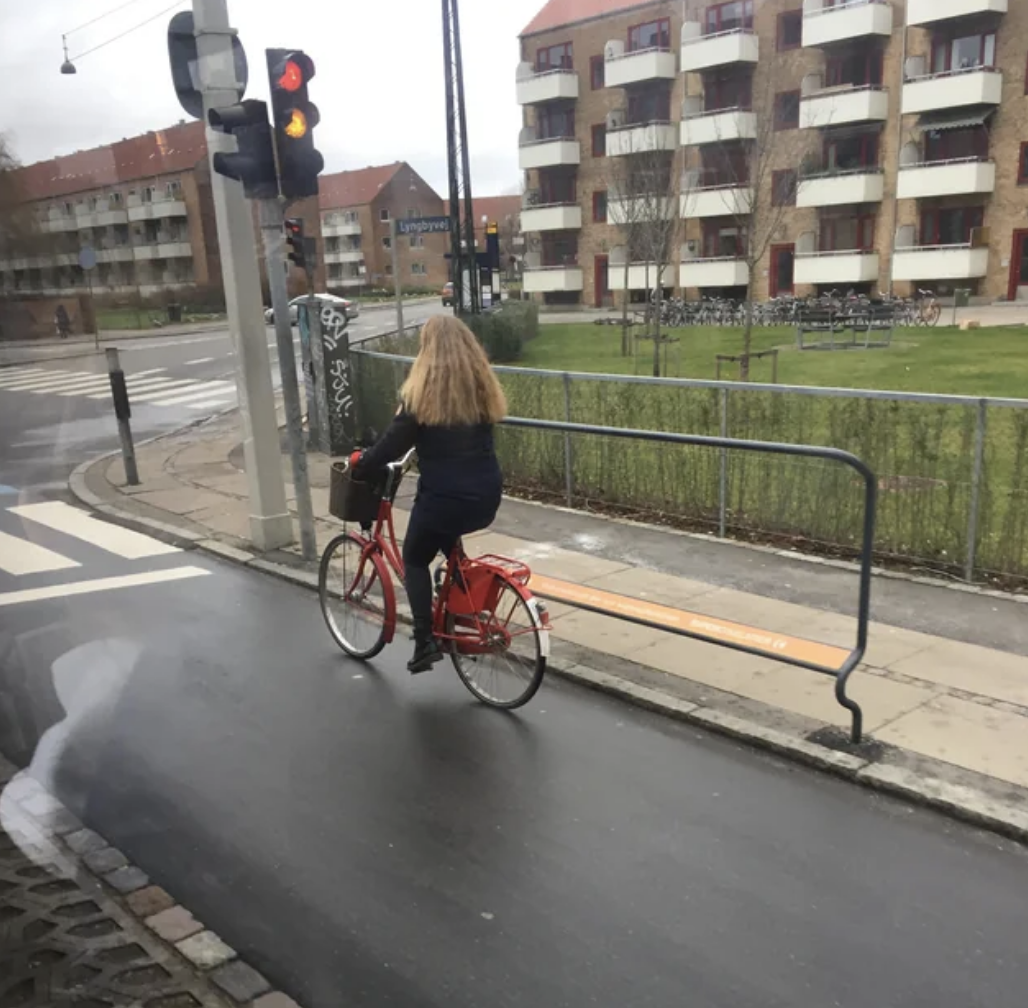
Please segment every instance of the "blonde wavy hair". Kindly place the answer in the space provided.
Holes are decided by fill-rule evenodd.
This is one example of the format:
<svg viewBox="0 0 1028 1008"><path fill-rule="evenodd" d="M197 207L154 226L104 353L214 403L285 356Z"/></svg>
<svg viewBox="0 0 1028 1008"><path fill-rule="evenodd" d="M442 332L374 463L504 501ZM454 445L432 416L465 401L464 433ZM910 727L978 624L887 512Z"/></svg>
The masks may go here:
<svg viewBox="0 0 1028 1008"><path fill-rule="evenodd" d="M503 391L478 340L467 326L455 317L439 315L430 318L421 330L419 353L400 392L401 402L420 424L432 426L459 426L499 422L506 414L507 405Z"/></svg>

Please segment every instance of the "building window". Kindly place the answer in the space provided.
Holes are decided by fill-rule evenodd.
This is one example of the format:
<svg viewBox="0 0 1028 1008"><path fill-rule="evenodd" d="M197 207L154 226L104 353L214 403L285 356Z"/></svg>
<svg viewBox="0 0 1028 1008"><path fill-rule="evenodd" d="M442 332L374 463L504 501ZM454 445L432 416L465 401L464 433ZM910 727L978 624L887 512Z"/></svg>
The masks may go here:
<svg viewBox="0 0 1028 1008"><path fill-rule="evenodd" d="M391 261L390 263L386 263L384 271L386 275L392 276L392 266Z"/></svg>
<svg viewBox="0 0 1028 1008"><path fill-rule="evenodd" d="M1028 184L1028 143L1023 142L1020 147L1019 155L1018 182L1019 186Z"/></svg>
<svg viewBox="0 0 1028 1008"><path fill-rule="evenodd" d="M537 113L536 132L538 140L553 139L574 138L575 134L574 108L544 107Z"/></svg>
<svg viewBox="0 0 1028 1008"><path fill-rule="evenodd" d="M592 194L592 218L594 223L606 223L608 220L608 195L606 190L596 191Z"/></svg>
<svg viewBox="0 0 1028 1008"><path fill-rule="evenodd" d="M781 92L775 95L774 104L774 130L796 129L799 125L800 91L791 91Z"/></svg>
<svg viewBox="0 0 1028 1008"><path fill-rule="evenodd" d="M753 30L753 0L730 0L732 1L714 4L707 7L705 21L705 34L713 34L724 32L742 30Z"/></svg>
<svg viewBox="0 0 1028 1008"><path fill-rule="evenodd" d="M639 124L655 122L670 122L670 90L662 88L640 92L630 93L628 97L627 120L628 124Z"/></svg>
<svg viewBox="0 0 1028 1008"><path fill-rule="evenodd" d="M166 188L166 196L169 198L175 198L181 193L181 184L178 180L174 180L167 183Z"/></svg>
<svg viewBox="0 0 1028 1008"><path fill-rule="evenodd" d="M631 27L628 32L628 43L627 48L629 52L634 52L651 49L662 49L666 50L670 48L670 21L667 17Z"/></svg>
<svg viewBox="0 0 1028 1008"><path fill-rule="evenodd" d="M590 81L592 90L599 90L605 88L605 57L601 54L590 57Z"/></svg>
<svg viewBox="0 0 1028 1008"><path fill-rule="evenodd" d="M108 197L108 204L110 208L120 207L122 204L122 194L119 192L111 192Z"/></svg>
<svg viewBox="0 0 1028 1008"><path fill-rule="evenodd" d="M825 79L827 87L851 86L855 87L878 86L882 84L882 50L857 51L838 56L833 56L826 59L826 72Z"/></svg>
<svg viewBox="0 0 1028 1008"><path fill-rule="evenodd" d="M154 191L154 187L150 186L142 189L141 196L143 203L150 203L153 201Z"/></svg>
<svg viewBox="0 0 1028 1008"><path fill-rule="evenodd" d="M786 169L772 172L772 205L776 207L791 206L796 205L797 173L795 169Z"/></svg>
<svg viewBox="0 0 1028 1008"><path fill-rule="evenodd" d="M573 48L571 42L540 48L536 54L536 73L542 73L562 69L569 70L573 69Z"/></svg>
<svg viewBox="0 0 1028 1008"><path fill-rule="evenodd" d="M864 168L877 168L879 159L879 135L876 131L834 138L830 137L825 140L823 148L823 170L827 172L854 171Z"/></svg>
<svg viewBox="0 0 1028 1008"><path fill-rule="evenodd" d="M777 51L784 51L799 48L802 43L802 10L797 10L781 12L778 17L777 28Z"/></svg>
<svg viewBox="0 0 1028 1008"><path fill-rule="evenodd" d="M921 244L928 246L965 245L970 243L972 230L982 227L984 212L981 206L971 207L935 208L924 211L921 221Z"/></svg>
<svg viewBox="0 0 1028 1008"><path fill-rule="evenodd" d="M420 234L415 234L410 236L410 248L424 248L424 236Z"/></svg>
<svg viewBox="0 0 1028 1008"><path fill-rule="evenodd" d="M971 34L954 38L938 38L933 41L932 54L932 73L943 73L971 69L978 67L995 67L996 37L995 32Z"/></svg>
<svg viewBox="0 0 1028 1008"><path fill-rule="evenodd" d="M843 251L872 251L874 246L875 217L872 213L841 217L824 217L821 222L819 249L824 252Z"/></svg>
<svg viewBox="0 0 1028 1008"><path fill-rule="evenodd" d="M69 216L73 215L73 207L71 202L67 201L63 203L63 211L64 215Z"/></svg>
<svg viewBox="0 0 1028 1008"><path fill-rule="evenodd" d="M605 147L606 141L606 128L605 124L593 125L591 131L591 149L593 158L599 158L607 156Z"/></svg>
<svg viewBox="0 0 1028 1008"><path fill-rule="evenodd" d="M746 256L746 230L739 227L735 221L705 220L703 226L703 238L702 257L708 259L725 258L740 259Z"/></svg>
<svg viewBox="0 0 1028 1008"><path fill-rule="evenodd" d="M975 158L979 160L987 160L989 151L989 134L987 129L983 126L963 129L955 129L925 132L924 145L924 161L928 163L953 160Z"/></svg>
<svg viewBox="0 0 1028 1008"><path fill-rule="evenodd" d="M382 238L382 244L383 248L389 250L392 248L390 236L386 236Z"/></svg>
<svg viewBox="0 0 1028 1008"><path fill-rule="evenodd" d="M412 275L421 276L427 276L427 268L426 263L416 262L411 265L411 271Z"/></svg>
<svg viewBox="0 0 1028 1008"><path fill-rule="evenodd" d="M752 88L753 78L751 72L718 74L707 76L704 88L704 110L708 112L733 109L750 109L752 105Z"/></svg>
<svg viewBox="0 0 1028 1008"><path fill-rule="evenodd" d="M380 221L385 222L389 222L390 218L389 208L382 208L380 211Z"/></svg>

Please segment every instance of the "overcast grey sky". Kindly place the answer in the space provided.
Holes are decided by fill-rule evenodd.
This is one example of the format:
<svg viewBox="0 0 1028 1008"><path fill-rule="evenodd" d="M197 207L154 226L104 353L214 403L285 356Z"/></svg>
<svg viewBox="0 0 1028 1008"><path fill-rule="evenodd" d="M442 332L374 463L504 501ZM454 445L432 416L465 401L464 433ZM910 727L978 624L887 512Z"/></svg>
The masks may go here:
<svg viewBox="0 0 1028 1008"><path fill-rule="evenodd" d="M251 72L250 97L267 97L263 49L274 46L303 48L317 63L310 94L322 114L316 136L329 172L406 159L444 196L446 185L445 128L441 14L440 0L229 0L230 17L247 51ZM0 53L4 98L0 108L0 132L7 133L21 162L28 163L168 126L185 117L171 88L166 51L166 28L174 10L79 62L77 76L60 76L61 35L122 4L126 0L0 0ZM486 195L517 190L517 140L521 119L515 101L515 72L518 60L517 33L528 23L545 0L462 0L461 12L474 192ZM129 6L68 38L73 57L164 10L173 0L135 0Z"/></svg>

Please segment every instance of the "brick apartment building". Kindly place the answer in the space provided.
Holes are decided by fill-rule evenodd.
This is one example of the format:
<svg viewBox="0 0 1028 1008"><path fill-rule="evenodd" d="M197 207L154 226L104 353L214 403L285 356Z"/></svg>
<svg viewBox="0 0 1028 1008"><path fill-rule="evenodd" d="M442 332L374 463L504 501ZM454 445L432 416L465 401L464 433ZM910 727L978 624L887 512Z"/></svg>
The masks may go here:
<svg viewBox="0 0 1028 1008"><path fill-rule="evenodd" d="M391 220L412 217L442 216L445 212L443 200L406 162L324 175L319 180L320 229L324 240L323 257L326 266L328 291L345 295L364 288L391 288L394 284L391 239ZM441 288L448 278L448 239L445 234L402 236L398 238L398 261L401 283L404 288Z"/></svg>
<svg viewBox="0 0 1028 1008"><path fill-rule="evenodd" d="M629 289L642 292L648 274L625 240L625 196L619 184L641 160L664 166L676 225L673 259L663 281L688 295L742 295L748 278L745 248L759 221L774 221L774 229L748 247L764 252L752 278L755 297L830 289L905 292L924 286L946 293L963 287L988 300L1028 295L1028 2L1017 0L549 0L522 34L516 93L525 113L518 154L527 189L521 224L528 238L524 289L554 303L607 304L624 284L627 258Z"/></svg>

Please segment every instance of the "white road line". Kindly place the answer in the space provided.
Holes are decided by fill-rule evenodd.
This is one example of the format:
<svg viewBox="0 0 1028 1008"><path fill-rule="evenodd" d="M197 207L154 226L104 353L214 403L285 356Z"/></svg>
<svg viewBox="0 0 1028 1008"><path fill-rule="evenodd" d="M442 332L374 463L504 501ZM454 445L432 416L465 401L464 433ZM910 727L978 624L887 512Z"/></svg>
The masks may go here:
<svg viewBox="0 0 1028 1008"><path fill-rule="evenodd" d="M183 379L169 384L163 387L148 389L133 394L132 399L151 403L155 403L169 396L176 396L180 394L192 393L200 391L204 394L209 394L205 390L208 383L202 383L196 379Z"/></svg>
<svg viewBox="0 0 1028 1008"><path fill-rule="evenodd" d="M213 357L205 357L197 359L191 361L185 362L185 366L190 366L203 364L211 362L216 359Z"/></svg>
<svg viewBox="0 0 1028 1008"><path fill-rule="evenodd" d="M155 399L154 404L160 406L169 406L182 405L190 402L213 398L217 395L229 396L234 390L233 384L228 382L209 382L202 388L184 395L178 395L168 398Z"/></svg>
<svg viewBox="0 0 1028 1008"><path fill-rule="evenodd" d="M196 567L181 567L172 569L117 577L90 580L33 589L28 589L0 594L0 607L66 597L127 588L135 588L148 585L165 583L209 575L212 572Z"/></svg>
<svg viewBox="0 0 1028 1008"><path fill-rule="evenodd" d="M83 511L59 501L49 501L7 509L12 513L41 525L78 538L108 552L126 559L139 559L181 552L178 548L131 530L99 521Z"/></svg>
<svg viewBox="0 0 1028 1008"><path fill-rule="evenodd" d="M99 376L85 376L81 375L69 376L44 380L39 380L31 384L27 383L19 386L15 391L36 392L53 392L62 391L75 387L94 384L101 380Z"/></svg>
<svg viewBox="0 0 1028 1008"><path fill-rule="evenodd" d="M74 382L69 382L59 389L55 388L45 390L60 396L68 396L85 395L89 393L109 390L110 382L109 374L101 373L88 378L79 379ZM146 376L150 376L164 373L167 369L161 368L150 369L150 370L136 373L126 380L130 390L142 379Z"/></svg>
<svg viewBox="0 0 1028 1008"><path fill-rule="evenodd" d="M0 379L5 382L18 380L34 374L42 374L46 373L45 369L39 368L16 367L14 368L0 368Z"/></svg>
<svg viewBox="0 0 1028 1008"><path fill-rule="evenodd" d="M0 531L0 569L16 576L70 569L81 566L77 562L25 539Z"/></svg>
<svg viewBox="0 0 1028 1008"><path fill-rule="evenodd" d="M152 378L143 380L135 383L127 388L130 394L139 395L144 392L154 392L166 388L172 388L188 382L194 382L195 379ZM86 397L92 399L104 399L110 395L110 389L99 392L85 392Z"/></svg>
<svg viewBox="0 0 1028 1008"><path fill-rule="evenodd" d="M225 406L229 404L231 400L223 396L221 398L213 399L207 399L197 402L192 402L185 404L190 409L205 409L213 407Z"/></svg>
<svg viewBox="0 0 1028 1008"><path fill-rule="evenodd" d="M5 390L18 390L22 387L30 387L39 382L48 382L59 379L66 380L81 374L80 372L50 371L47 377L37 376L23 378L6 382L0 382L0 386Z"/></svg>

